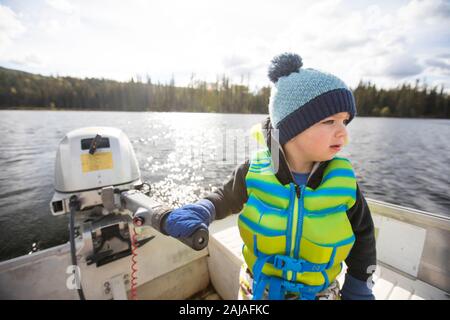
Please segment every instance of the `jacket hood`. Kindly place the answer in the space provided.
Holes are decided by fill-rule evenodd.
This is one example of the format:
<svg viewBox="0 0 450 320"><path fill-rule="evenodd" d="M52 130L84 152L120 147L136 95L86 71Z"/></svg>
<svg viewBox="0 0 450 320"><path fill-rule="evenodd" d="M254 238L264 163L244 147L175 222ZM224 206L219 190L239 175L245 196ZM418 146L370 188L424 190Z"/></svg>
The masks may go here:
<svg viewBox="0 0 450 320"><path fill-rule="evenodd" d="M284 185L289 183L294 182L293 176L290 169L285 156L283 147L276 138L274 131L275 130L272 125L269 116L261 122L261 126L263 131L263 135L267 146L271 154L272 159L273 163L279 163L278 170L276 174L277 179ZM322 162L316 163L313 167L312 173L307 182L307 186L316 189L320 185L323 175L324 171L328 164L331 160ZM273 155L276 151L278 154L278 159Z"/></svg>

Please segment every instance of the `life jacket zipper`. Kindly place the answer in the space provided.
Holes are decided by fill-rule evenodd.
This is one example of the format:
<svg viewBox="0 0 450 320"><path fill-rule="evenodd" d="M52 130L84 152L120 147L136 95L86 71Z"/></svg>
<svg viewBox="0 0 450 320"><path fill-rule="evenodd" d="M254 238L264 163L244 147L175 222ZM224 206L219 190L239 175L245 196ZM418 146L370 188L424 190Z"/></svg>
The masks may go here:
<svg viewBox="0 0 450 320"><path fill-rule="evenodd" d="M294 258L300 258L300 246L303 229L304 211L303 213L305 189L307 187L302 185L298 187L297 191L298 201L298 205L297 224L298 222L296 233L296 237L294 247ZM297 282L297 272L294 272L293 276L293 280Z"/></svg>

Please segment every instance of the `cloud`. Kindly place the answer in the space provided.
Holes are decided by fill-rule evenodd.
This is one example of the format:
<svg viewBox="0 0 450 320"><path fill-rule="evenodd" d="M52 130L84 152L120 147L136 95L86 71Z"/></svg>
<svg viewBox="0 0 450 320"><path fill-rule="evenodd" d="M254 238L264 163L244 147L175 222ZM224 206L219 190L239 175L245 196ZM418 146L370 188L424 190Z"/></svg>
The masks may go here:
<svg viewBox="0 0 450 320"><path fill-rule="evenodd" d="M223 66L225 72L233 77L236 77L242 80L245 77L249 77L253 75L255 71L268 66L266 63L260 63L259 61L246 56L238 55L232 55L230 56L226 56L223 60Z"/></svg>
<svg viewBox="0 0 450 320"><path fill-rule="evenodd" d="M106 77L124 81L137 73L150 75L154 81L167 82L173 73L178 84L188 83L192 72L201 80L214 81L217 75L224 73L232 77L232 81L240 81L241 76L251 75L251 85L268 85L267 68L270 61L275 55L285 51L295 52L301 55L305 66L331 72L353 87L363 78L370 78L388 86L417 76L436 77L446 75L450 42L450 2L435 0L401 2L381 1L369 6L357 1L321 1L307 0L259 1L253 0L201 1L187 2L182 0L148 1L143 0L128 2L117 0L100 1L82 0L73 3L67 0L47 0L27 5L14 2L8 8L0 5L0 51L4 42L11 44L0 58L0 63L7 61L17 64L39 66L39 73L73 74L79 76ZM13 11L22 13L19 17ZM3 18L6 11L9 18Z"/></svg>
<svg viewBox="0 0 450 320"><path fill-rule="evenodd" d="M437 67L442 69L449 70L450 70L450 63L448 63L440 59L427 59L426 61L429 66Z"/></svg>
<svg viewBox="0 0 450 320"><path fill-rule="evenodd" d="M449 4L439 0L419 1L413 0L405 5L386 12L381 2L380 7L375 5L348 15L347 28L342 28L337 24L335 29L330 28L329 34L337 35L335 44L329 43L326 50L335 51L335 61L339 61L340 65L335 69L342 74L345 80L350 79L353 85L361 79L374 80L384 86L396 85L400 79L407 82L422 77L435 78L446 73L441 64L433 67L429 66L426 60L432 57L449 51L449 42L444 39L450 35ZM352 39L348 35L351 29L356 34L361 34L360 41L350 42L347 46L347 39ZM342 35L338 35L337 29Z"/></svg>
<svg viewBox="0 0 450 320"><path fill-rule="evenodd" d="M412 0L405 6L400 9L398 14L399 18L403 20L403 22L413 23L414 24L420 21L421 24L430 24L439 25L443 22L450 22L450 3L446 0Z"/></svg>
<svg viewBox="0 0 450 320"><path fill-rule="evenodd" d="M360 64L362 78L375 78L378 80L383 80L384 84L391 82L392 83L397 83L399 79L407 80L408 77L416 77L426 70L426 67L417 57L410 53L387 53L387 54L375 57L363 64Z"/></svg>
<svg viewBox="0 0 450 320"><path fill-rule="evenodd" d="M445 54L441 54L437 55L437 58L450 59L450 53L443 53Z"/></svg>
<svg viewBox="0 0 450 320"><path fill-rule="evenodd" d="M223 63L226 68L233 68L248 64L250 63L251 59L248 57L241 56L237 55L234 55L226 57L223 59Z"/></svg>
<svg viewBox="0 0 450 320"><path fill-rule="evenodd" d="M431 71L433 71L438 74L446 75L450 75L450 63L445 61L444 59L437 57L439 58L432 58L428 59L425 61L428 67L430 67ZM450 60L450 54L445 57L449 60Z"/></svg>
<svg viewBox="0 0 450 320"><path fill-rule="evenodd" d="M387 60L385 66L382 71L389 77L397 79L413 76L420 74L424 69L418 62L416 58L407 54L403 54L405 55L400 55L391 57Z"/></svg>
<svg viewBox="0 0 450 320"><path fill-rule="evenodd" d="M67 0L46 0L47 5L54 9L67 14L71 14L74 13L75 9L75 7Z"/></svg>
<svg viewBox="0 0 450 320"><path fill-rule="evenodd" d="M29 66L36 67L44 64L41 58L37 55L33 53L30 54L28 54L17 56L9 61L12 62L10 63L20 66Z"/></svg>
<svg viewBox="0 0 450 320"><path fill-rule="evenodd" d="M21 22L16 14L8 7L4 6L0 4L0 49L8 46L12 43L13 39L17 37L25 31L25 28Z"/></svg>

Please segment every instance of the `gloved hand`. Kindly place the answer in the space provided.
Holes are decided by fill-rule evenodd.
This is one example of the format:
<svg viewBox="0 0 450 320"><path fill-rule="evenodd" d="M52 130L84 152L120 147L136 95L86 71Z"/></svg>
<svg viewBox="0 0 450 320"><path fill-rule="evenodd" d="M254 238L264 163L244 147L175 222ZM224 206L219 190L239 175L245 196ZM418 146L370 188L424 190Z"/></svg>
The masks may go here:
<svg viewBox="0 0 450 320"><path fill-rule="evenodd" d="M179 238L189 237L197 229L202 226L206 229L215 217L215 208L212 202L206 199L202 199L193 204L188 204L172 211L166 219L164 227L166 232L172 237Z"/></svg>
<svg viewBox="0 0 450 320"><path fill-rule="evenodd" d="M366 281L362 281L353 277L347 273L345 276L344 284L341 290L341 295L343 300L375 300L375 296L373 295L372 290L368 285Z"/></svg>

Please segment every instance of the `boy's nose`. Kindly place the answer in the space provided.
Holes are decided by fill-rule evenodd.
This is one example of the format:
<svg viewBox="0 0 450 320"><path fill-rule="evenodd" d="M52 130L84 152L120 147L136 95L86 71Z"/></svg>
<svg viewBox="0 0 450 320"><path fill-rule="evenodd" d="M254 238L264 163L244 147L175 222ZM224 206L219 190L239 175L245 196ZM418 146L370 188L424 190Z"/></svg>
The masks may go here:
<svg viewBox="0 0 450 320"><path fill-rule="evenodd" d="M347 136L347 127L343 124L341 125L340 125L338 129L337 128L336 137L340 137L339 138Z"/></svg>

